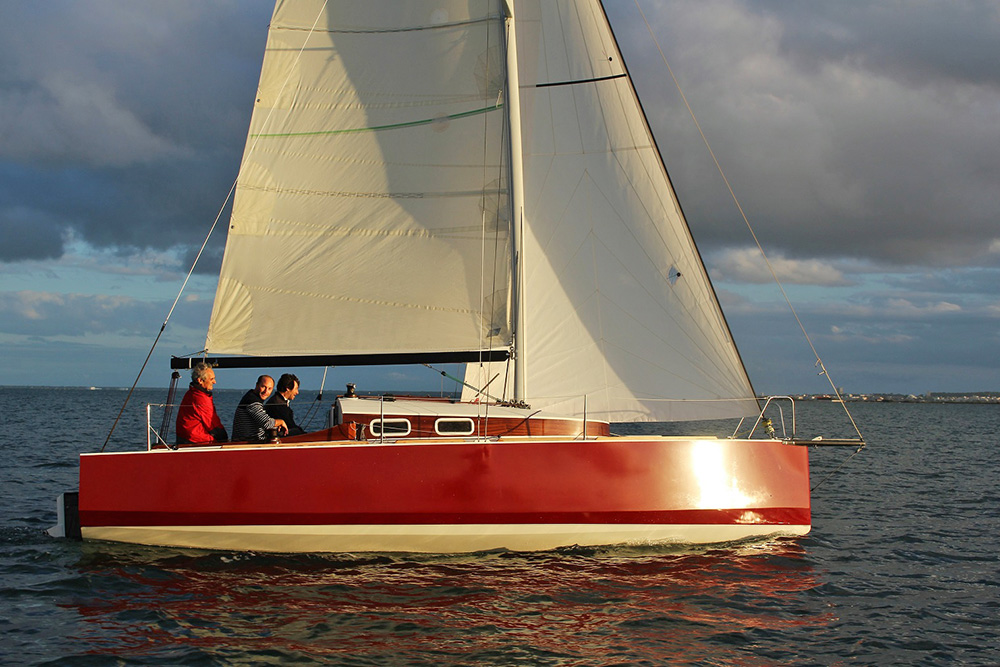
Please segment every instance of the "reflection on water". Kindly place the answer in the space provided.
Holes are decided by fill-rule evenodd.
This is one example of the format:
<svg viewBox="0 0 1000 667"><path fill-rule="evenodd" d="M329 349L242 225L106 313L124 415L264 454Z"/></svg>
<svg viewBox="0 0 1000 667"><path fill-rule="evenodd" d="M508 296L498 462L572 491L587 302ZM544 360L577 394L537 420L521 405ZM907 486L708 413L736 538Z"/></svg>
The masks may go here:
<svg viewBox="0 0 1000 667"><path fill-rule="evenodd" d="M850 406L871 446L843 468L852 451L812 450L813 533L801 539L691 550L649 549L568 550L542 554L492 553L459 557L242 555L53 540L43 532L55 521L54 496L76 486L78 452L98 450L121 406L122 392L0 388L5 426L0 435L0 664L282 664L294 661L325 664L568 665L1000 664L1000 568L1000 499L996 479L1000 464L1000 410L997 405L861 404ZM846 437L841 406L808 401L796 409L801 436ZM126 413L107 449L115 452L144 442L144 409ZM733 425L689 424L684 429L706 435L727 435ZM139 390L139 402L162 402L164 391ZM229 415L242 391L218 396ZM635 426L653 432L671 432L663 424Z"/></svg>
<svg viewBox="0 0 1000 667"><path fill-rule="evenodd" d="M661 663L666 655L680 661L746 662L746 644L802 626L822 626L831 616L815 610L807 594L818 582L800 544L789 539L714 550L627 549L571 550L541 554L490 553L458 557L332 556L283 556L182 551L102 544L86 545L77 569L87 585L71 603L83 619L81 643L100 653L190 660L208 656L283 661L309 656L377 665L395 657L411 663L424 661L574 663L596 660Z"/></svg>

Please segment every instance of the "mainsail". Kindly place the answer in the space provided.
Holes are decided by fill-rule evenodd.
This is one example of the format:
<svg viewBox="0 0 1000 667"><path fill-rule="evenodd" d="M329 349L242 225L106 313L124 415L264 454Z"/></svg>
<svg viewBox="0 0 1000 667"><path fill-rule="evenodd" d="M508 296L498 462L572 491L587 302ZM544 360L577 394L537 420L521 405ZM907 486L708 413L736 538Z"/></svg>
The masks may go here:
<svg viewBox="0 0 1000 667"><path fill-rule="evenodd" d="M210 352L249 355L371 354L485 350L514 345L524 364L525 399L536 407L614 421L711 418L756 412L753 391L647 124L599 0L437 0L433 2L280 0L273 17L207 343ZM520 114L524 209L511 212L508 113ZM513 5L520 109L506 108L506 14ZM523 318L512 331L514 263L523 278ZM480 387L493 376L494 369L470 366L467 378ZM514 223L523 225L519 255L510 248ZM492 396L513 385L502 378L489 385Z"/></svg>
<svg viewBox="0 0 1000 667"><path fill-rule="evenodd" d="M224 261L207 340L209 352L251 355L290 355L474 350L508 345L509 226L504 145L502 19L494 2L334 2L287 0L277 2L269 31L258 94L238 183Z"/></svg>

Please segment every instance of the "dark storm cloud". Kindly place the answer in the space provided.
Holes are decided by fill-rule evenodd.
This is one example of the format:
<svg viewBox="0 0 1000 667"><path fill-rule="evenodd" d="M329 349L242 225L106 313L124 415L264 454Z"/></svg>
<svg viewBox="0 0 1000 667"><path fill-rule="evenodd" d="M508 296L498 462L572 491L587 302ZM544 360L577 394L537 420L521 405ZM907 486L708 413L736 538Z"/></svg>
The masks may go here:
<svg viewBox="0 0 1000 667"><path fill-rule="evenodd" d="M188 269L197 261L195 268L195 273L200 274L217 276L221 269L225 238L225 223L223 222L220 228L215 231L209 243L202 252L200 258L198 254L199 248L191 246L182 260L182 266Z"/></svg>
<svg viewBox="0 0 1000 667"><path fill-rule="evenodd" d="M945 81L964 80L979 84L1000 86L1000 76L995 59L1000 33L1000 10L993 0L969 2L892 3L881 1L853 1L849 3L797 3L784 0L754 0L749 4L764 14L775 17L789 26L782 38L782 47L804 65L818 66L825 61L843 59L863 60L870 69L919 84L938 79Z"/></svg>
<svg viewBox="0 0 1000 667"><path fill-rule="evenodd" d="M32 258L59 256L67 233L97 247L159 248L200 243L234 180L248 122L270 9L268 2L202 2L174 0L164 3L139 3L109 0L80 3L65 0L45 3L5 3L0 33L0 168L9 178L0 189L0 223L6 235L20 223L14 218L48 221L31 229ZM4 252L0 260L11 261L24 258Z"/></svg>
<svg viewBox="0 0 1000 667"><path fill-rule="evenodd" d="M1000 235L996 212L1000 207L1000 127L996 122L1000 101L997 62L1000 58L1000 5L993 3L815 3L710 1L645 4L647 16L745 210L768 247L796 258L861 258L888 265L999 266L1000 256L991 245ZM676 92L668 89L669 76L663 65L629 50L632 44L650 41L641 22L620 22L630 37L621 41L639 87L652 91L666 102L647 109L698 241L707 247L743 245L738 236L741 221Z"/></svg>
<svg viewBox="0 0 1000 667"><path fill-rule="evenodd" d="M7 208L0 207L0 262L13 262L27 260L41 260L59 258L63 253L64 245L62 235L64 224L43 213L14 206Z"/></svg>
<svg viewBox="0 0 1000 667"><path fill-rule="evenodd" d="M748 214L769 247L793 259L855 257L893 264L998 266L1000 256L983 241L999 237L995 212L1000 206L1000 131L995 120L1000 103L1000 9L992 2L891 3L887 2L802 3L767 0L642 3L658 37ZM267 1L134 3L124 0L6 4L0 32L0 159L7 168L25 170L15 197L5 192L0 207L50 222L34 231L40 257L57 252L68 230L95 246L132 248L198 246L235 176L252 102L270 7ZM676 93L663 84L669 79L631 2L607 4L640 91L647 93L647 110L699 242L707 249L745 245L738 216Z"/></svg>

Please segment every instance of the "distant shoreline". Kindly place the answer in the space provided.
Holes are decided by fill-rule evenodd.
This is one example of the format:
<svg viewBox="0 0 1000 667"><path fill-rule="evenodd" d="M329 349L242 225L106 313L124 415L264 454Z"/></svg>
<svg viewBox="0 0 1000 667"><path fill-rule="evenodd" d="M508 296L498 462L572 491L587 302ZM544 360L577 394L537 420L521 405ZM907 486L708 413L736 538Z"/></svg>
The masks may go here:
<svg viewBox="0 0 1000 667"><path fill-rule="evenodd" d="M980 392L928 392L920 395L882 392L864 393L840 393L844 403L913 403L1000 404L1000 391L982 391ZM40 385L0 385L0 389L39 389L60 391L65 390L85 390L119 392L127 392L130 387L115 387ZM365 392L365 395L398 395L441 396L456 397L456 394L449 392L442 393L438 390L417 390L403 391L397 390L381 392L375 391ZM837 402L837 397L832 394L787 394L797 401L820 401ZM140 391L166 391L166 387L159 386L151 387L136 387ZM230 388L218 387L216 391L243 391L243 388Z"/></svg>
<svg viewBox="0 0 1000 667"><path fill-rule="evenodd" d="M953 392L930 392L923 395L883 393L859 394L841 394L843 402L858 403L862 402L875 403L883 402L898 403L953 403L1000 404L1000 392L971 392L967 393ZM835 396L828 394L814 394L812 395L792 395L793 399L801 401L837 401Z"/></svg>

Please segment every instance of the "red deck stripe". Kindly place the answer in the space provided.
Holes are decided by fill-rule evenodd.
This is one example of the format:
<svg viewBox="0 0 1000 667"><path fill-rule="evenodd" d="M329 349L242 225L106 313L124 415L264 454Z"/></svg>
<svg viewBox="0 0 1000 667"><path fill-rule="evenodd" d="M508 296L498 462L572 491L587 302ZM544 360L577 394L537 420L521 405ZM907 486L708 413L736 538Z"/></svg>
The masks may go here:
<svg viewBox="0 0 1000 667"><path fill-rule="evenodd" d="M587 512L550 512L479 514L469 513L224 513L95 511L80 511L81 525L85 527L108 526L214 526L249 525L418 525L515 524L618 524L763 525L806 525L810 523L810 512L808 508L780 508L714 510L695 510Z"/></svg>

